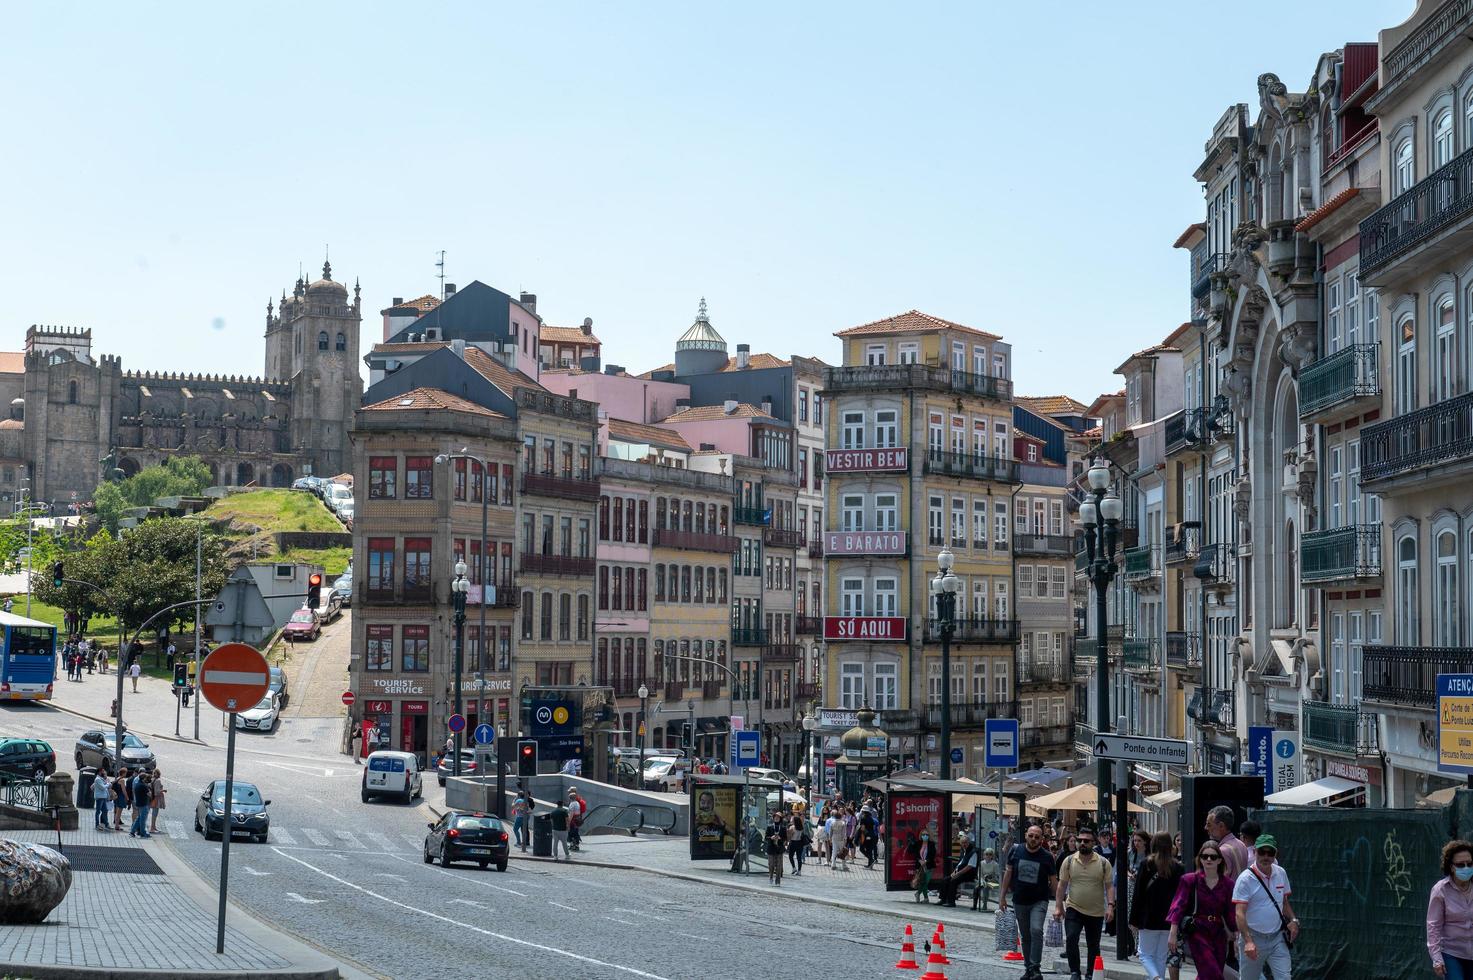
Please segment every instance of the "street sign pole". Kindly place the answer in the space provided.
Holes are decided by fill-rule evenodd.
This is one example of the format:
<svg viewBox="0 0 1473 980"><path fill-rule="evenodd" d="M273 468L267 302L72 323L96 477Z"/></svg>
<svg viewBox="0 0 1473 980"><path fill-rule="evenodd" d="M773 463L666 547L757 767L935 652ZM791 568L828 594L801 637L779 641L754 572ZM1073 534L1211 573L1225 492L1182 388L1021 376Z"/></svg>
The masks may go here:
<svg viewBox="0 0 1473 980"><path fill-rule="evenodd" d="M233 773L236 733L236 727L232 718L228 730L224 804L222 822L222 840L220 882L217 921L217 935L216 954L224 954L226 911L228 887L229 852L232 835L231 818L233 795Z"/></svg>

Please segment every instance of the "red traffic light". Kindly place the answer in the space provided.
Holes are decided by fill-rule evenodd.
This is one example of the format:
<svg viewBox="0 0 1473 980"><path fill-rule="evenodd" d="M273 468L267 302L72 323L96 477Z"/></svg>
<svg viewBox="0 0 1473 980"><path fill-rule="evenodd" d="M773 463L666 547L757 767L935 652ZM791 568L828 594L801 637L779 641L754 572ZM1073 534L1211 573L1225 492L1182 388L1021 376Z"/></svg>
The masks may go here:
<svg viewBox="0 0 1473 980"><path fill-rule="evenodd" d="M316 587L320 587L323 581L323 576L318 573L313 573L308 578L309 586Z"/></svg>
<svg viewBox="0 0 1473 980"><path fill-rule="evenodd" d="M535 746L524 744L521 747L521 754L524 756L529 757L533 755L535 751Z"/></svg>

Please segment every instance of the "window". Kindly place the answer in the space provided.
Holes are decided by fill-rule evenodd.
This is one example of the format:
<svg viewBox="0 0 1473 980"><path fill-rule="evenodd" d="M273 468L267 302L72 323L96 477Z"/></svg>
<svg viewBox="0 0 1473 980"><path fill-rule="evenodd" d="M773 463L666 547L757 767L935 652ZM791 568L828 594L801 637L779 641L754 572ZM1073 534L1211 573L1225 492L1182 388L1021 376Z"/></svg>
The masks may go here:
<svg viewBox="0 0 1473 980"><path fill-rule="evenodd" d="M1420 646L1418 591L1417 545L1416 538L1408 534L1398 539L1397 548L1396 643L1405 646Z"/></svg>
<svg viewBox="0 0 1473 980"><path fill-rule="evenodd" d="M405 499L433 499L433 456L412 456L405 459Z"/></svg>
<svg viewBox="0 0 1473 980"><path fill-rule="evenodd" d="M864 701L864 663L845 662L840 665L840 707L852 709L861 707Z"/></svg>
<svg viewBox="0 0 1473 980"><path fill-rule="evenodd" d="M842 416L841 433L841 447L846 450L864 448L864 414L860 412L844 412Z"/></svg>
<svg viewBox="0 0 1473 980"><path fill-rule="evenodd" d="M1459 611L1458 562L1456 535L1452 530L1444 530L1437 534L1435 545L1436 565L1436 580L1434 645L1442 647L1458 645L1459 639Z"/></svg>
<svg viewBox="0 0 1473 980"><path fill-rule="evenodd" d="M1062 599L1066 597L1066 573L1063 567L1055 566L1050 571L1050 590L1051 598L1058 599Z"/></svg>
<svg viewBox="0 0 1473 980"><path fill-rule="evenodd" d="M886 362L886 345L882 344L869 344L866 348L866 364L872 366L883 366Z"/></svg>
<svg viewBox="0 0 1473 980"><path fill-rule="evenodd" d="M875 530L880 531L896 531L898 527L898 496L893 493L879 493L874 496Z"/></svg>
<svg viewBox="0 0 1473 980"><path fill-rule="evenodd" d="M964 343L959 341L952 341L952 354L951 361L953 370L959 372L964 372L966 368L966 347Z"/></svg>
<svg viewBox="0 0 1473 980"><path fill-rule="evenodd" d="M590 611L590 597L584 593L578 596L577 605L578 613L576 637L578 641L587 641L589 637Z"/></svg>
<svg viewBox="0 0 1473 980"><path fill-rule="evenodd" d="M975 704L985 704L988 699L987 679L988 675L987 661L979 659L974 661L972 671L972 686L971 701Z"/></svg>
<svg viewBox="0 0 1473 980"><path fill-rule="evenodd" d="M913 364L918 363L919 357L919 343L913 342L900 342L898 345L898 363L903 364Z"/></svg>
<svg viewBox="0 0 1473 980"><path fill-rule="evenodd" d="M392 456L369 457L369 491L368 495L370 499L392 499L396 497L397 458Z"/></svg>
<svg viewBox="0 0 1473 980"><path fill-rule="evenodd" d="M335 346L335 350L341 352L346 351L347 345L346 337L344 333L340 332L336 334Z"/></svg>
<svg viewBox="0 0 1473 980"><path fill-rule="evenodd" d="M1454 304L1451 297L1445 297L1437 304L1435 315L1433 383L1432 401L1443 401L1453 397L1457 388L1457 367Z"/></svg>
<svg viewBox="0 0 1473 980"><path fill-rule="evenodd" d="M406 599L413 593L420 597L427 597L431 589L431 561L432 555L430 538L404 538L404 576L403 585Z"/></svg>
<svg viewBox="0 0 1473 980"><path fill-rule="evenodd" d="M317 346L319 351L327 351L329 348L329 337L326 331L320 331L318 337L318 342Z"/></svg>
<svg viewBox="0 0 1473 980"><path fill-rule="evenodd" d="M892 448L899 446L898 433L898 413L894 410L877 410L875 414L875 446L879 448Z"/></svg>
<svg viewBox="0 0 1473 980"><path fill-rule="evenodd" d="M874 698L872 706L878 710L897 710L899 706L898 691L898 667L894 664L875 664L874 669Z"/></svg>
<svg viewBox="0 0 1473 980"><path fill-rule="evenodd" d="M967 499L955 496L951 501L951 543L953 548L965 548L967 543L966 510Z"/></svg>
<svg viewBox="0 0 1473 980"><path fill-rule="evenodd" d="M1342 345L1341 328L1341 285L1338 279L1331 279L1327 286L1326 295L1327 339L1328 353L1332 354L1340 350Z"/></svg>
<svg viewBox="0 0 1473 980"><path fill-rule="evenodd" d="M1452 109L1445 109L1437 115L1432 125L1432 156L1430 168L1434 170L1451 161L1453 157L1454 138Z"/></svg>
<svg viewBox="0 0 1473 980"><path fill-rule="evenodd" d="M1330 448L1329 486L1329 528L1336 528L1342 527L1342 503L1343 487L1342 464L1342 447L1337 445Z"/></svg>
<svg viewBox="0 0 1473 980"><path fill-rule="evenodd" d="M898 595L897 580L893 578L876 578L874 584L875 601L874 610L874 615L879 616L894 617L898 615Z"/></svg>
<svg viewBox="0 0 1473 980"><path fill-rule="evenodd" d="M973 549L986 549L988 538L988 502L986 498L974 498L973 505Z"/></svg>
<svg viewBox="0 0 1473 980"><path fill-rule="evenodd" d="M1032 443L1028 443L1026 453L1028 463L1029 462L1038 462L1038 446Z"/></svg>
<svg viewBox="0 0 1473 980"><path fill-rule="evenodd" d="M994 582L994 593L995 607L994 618L1000 621L1006 621L1009 617L1009 607L1008 584L1005 580L1000 579Z"/></svg>
<svg viewBox="0 0 1473 980"><path fill-rule="evenodd" d="M539 638L544 641L552 641L553 619L553 603L554 597L551 592L545 592L541 594L540 613L540 623Z"/></svg>
<svg viewBox="0 0 1473 980"><path fill-rule="evenodd" d="M1008 522L1007 515L1008 507L1005 501L997 500L995 504L995 535L994 546L995 550L1002 551L1008 550Z"/></svg>
<svg viewBox="0 0 1473 980"><path fill-rule="evenodd" d="M928 418L928 448L933 457L937 459L944 450L944 430L943 417L941 413L931 412Z"/></svg>
<svg viewBox="0 0 1473 980"><path fill-rule="evenodd" d="M367 593L385 595L393 593L395 576L395 540L391 538L370 538L367 543L368 575L366 586Z"/></svg>
<svg viewBox="0 0 1473 980"><path fill-rule="evenodd" d="M864 616L864 580L859 578L846 578L841 581L841 596L840 615L847 617Z"/></svg>
<svg viewBox="0 0 1473 980"><path fill-rule="evenodd" d="M1063 502L1059 500L1052 500L1049 505L1049 533L1054 536L1064 536L1064 511ZM1188 483L1189 490L1193 484Z"/></svg>
<svg viewBox="0 0 1473 980"><path fill-rule="evenodd" d="M979 376L986 376L988 369L988 363L987 348L984 346L973 346L972 373Z"/></svg>
<svg viewBox="0 0 1473 980"><path fill-rule="evenodd" d="M1031 597L1033 590L1033 566L1029 565L1021 565L1017 567L1017 581L1020 596L1026 597Z"/></svg>
<svg viewBox="0 0 1473 980"><path fill-rule="evenodd" d="M393 627L384 625L371 625L366 629L365 671L391 671L393 667Z"/></svg>
<svg viewBox="0 0 1473 980"><path fill-rule="evenodd" d="M864 496L860 494L846 495L841 498L842 509L841 514L842 521L841 530L847 532L855 532L864 530Z"/></svg>
<svg viewBox="0 0 1473 980"><path fill-rule="evenodd" d="M429 626L405 626L401 628L402 637L401 648L401 669L406 672L424 672L429 670Z"/></svg>
<svg viewBox="0 0 1473 980"><path fill-rule="evenodd" d="M939 495L930 495L928 509L928 545L939 546L943 544L943 498Z"/></svg>
<svg viewBox="0 0 1473 980"><path fill-rule="evenodd" d="M1399 339L1397 352L1396 387L1394 394L1395 413L1400 414L1407 414L1417 407L1416 382L1416 335L1414 319L1410 316L1405 316L1398 324Z"/></svg>
<svg viewBox="0 0 1473 980"><path fill-rule="evenodd" d="M533 636L533 626L534 610L533 593L525 590L521 595L520 607L521 617L521 626L520 637L524 640L531 640Z"/></svg>
<svg viewBox="0 0 1473 980"><path fill-rule="evenodd" d="M572 602L572 595L563 592L559 597L558 636L559 641L567 641L571 639Z"/></svg>
<svg viewBox="0 0 1473 980"><path fill-rule="evenodd" d="M1414 152L1412 140L1408 137L1403 139L1397 146L1394 153L1393 174L1393 195L1399 195L1409 190L1415 182L1415 175Z"/></svg>
<svg viewBox="0 0 1473 980"><path fill-rule="evenodd" d="M808 402L809 394L807 388L800 387L798 391L799 422L808 422Z"/></svg>
<svg viewBox="0 0 1473 980"><path fill-rule="evenodd" d="M809 453L807 448L799 448L797 452L798 466L798 484L801 489L807 489L809 485Z"/></svg>
<svg viewBox="0 0 1473 980"><path fill-rule="evenodd" d="M1345 344L1351 346L1359 343L1359 319L1360 305L1358 273L1351 273L1346 276L1345 299L1343 307Z"/></svg>

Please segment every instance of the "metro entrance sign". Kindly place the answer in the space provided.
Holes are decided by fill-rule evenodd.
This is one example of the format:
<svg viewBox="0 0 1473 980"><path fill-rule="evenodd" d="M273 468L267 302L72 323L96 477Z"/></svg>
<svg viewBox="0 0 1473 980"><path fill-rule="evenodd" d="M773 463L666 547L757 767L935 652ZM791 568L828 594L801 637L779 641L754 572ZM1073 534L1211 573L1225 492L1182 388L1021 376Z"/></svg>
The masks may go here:
<svg viewBox="0 0 1473 980"><path fill-rule="evenodd" d="M1157 738L1148 738L1107 734L1098 734L1092 740L1092 750L1094 758L1124 761L1136 761L1180 765L1187 765L1189 761L1189 743L1184 740Z"/></svg>

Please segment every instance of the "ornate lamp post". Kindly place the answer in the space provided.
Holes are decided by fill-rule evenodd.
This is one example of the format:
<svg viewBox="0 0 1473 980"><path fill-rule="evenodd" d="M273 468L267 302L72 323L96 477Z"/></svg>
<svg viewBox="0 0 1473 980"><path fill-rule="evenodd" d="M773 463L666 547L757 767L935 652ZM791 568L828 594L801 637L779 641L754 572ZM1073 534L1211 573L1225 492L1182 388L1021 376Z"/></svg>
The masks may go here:
<svg viewBox="0 0 1473 980"><path fill-rule="evenodd" d="M935 599L942 654L941 717L940 733L941 747L941 760L940 777L944 780L951 780L950 707L950 642L954 631L956 594L959 587L959 579L951 570L954 563L954 555L948 548L944 548L937 557L938 570L929 587Z"/></svg>
<svg viewBox="0 0 1473 980"><path fill-rule="evenodd" d="M1097 705L1096 732L1101 734L1111 732L1110 695L1108 675L1107 612L1107 592L1115 573L1114 561L1118 542L1118 526L1123 513L1123 503L1110 487L1110 469L1103 460L1097 456L1087 473L1090 494L1080 504L1079 518L1086 544L1088 567L1087 576L1095 588L1097 653L1096 673L1097 685ZM1104 826L1110 814L1111 779L1108 760L1098 760L1097 765L1097 826Z"/></svg>
<svg viewBox="0 0 1473 980"><path fill-rule="evenodd" d="M450 585L453 605L453 621L455 629L454 680L454 712L458 715L462 713L462 680L465 614L468 586L466 576L467 565L462 561L457 561L454 567L455 577ZM454 776L461 776L462 731L456 731L454 735L454 755L452 771Z"/></svg>

